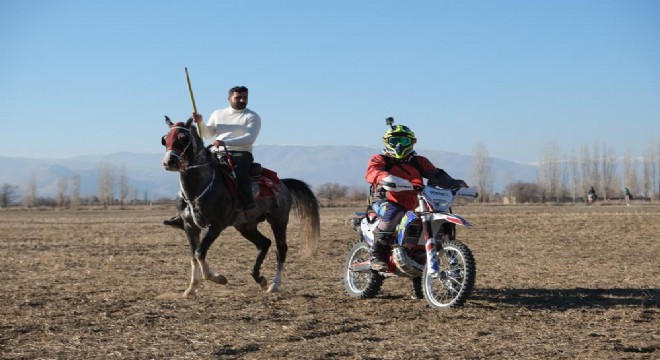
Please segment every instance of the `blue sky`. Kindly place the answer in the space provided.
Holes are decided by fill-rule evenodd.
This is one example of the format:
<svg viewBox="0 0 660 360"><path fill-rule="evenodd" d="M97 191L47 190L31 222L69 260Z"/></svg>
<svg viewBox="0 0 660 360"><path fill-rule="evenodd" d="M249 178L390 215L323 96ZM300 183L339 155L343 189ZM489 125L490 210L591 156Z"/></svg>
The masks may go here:
<svg viewBox="0 0 660 360"><path fill-rule="evenodd" d="M412 128L418 136L418 149L435 149L472 155L481 142L492 157L522 162L538 161L547 143L555 142L563 154L596 143L613 147L621 157L626 152L641 156L648 143L660 141L660 0L541 1L393 1L389 0L357 1L254 1L0 0L0 121L2 125L1 156L41 158L101 154L123 151L161 153L160 137L166 132L163 115L182 121L192 112L183 69L188 66L199 112L208 117L213 110L226 106L226 89L238 84L250 87L250 107L261 115L264 123L257 144L366 145L379 147L387 115Z"/></svg>

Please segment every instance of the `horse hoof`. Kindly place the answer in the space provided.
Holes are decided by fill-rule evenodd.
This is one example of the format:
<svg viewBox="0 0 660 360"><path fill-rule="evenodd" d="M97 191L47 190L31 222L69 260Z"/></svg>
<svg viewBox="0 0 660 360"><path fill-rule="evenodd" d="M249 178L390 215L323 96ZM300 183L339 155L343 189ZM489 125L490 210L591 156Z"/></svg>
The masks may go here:
<svg viewBox="0 0 660 360"><path fill-rule="evenodd" d="M274 293L279 291L279 287L274 284L270 284L272 285L268 288L267 293Z"/></svg>
<svg viewBox="0 0 660 360"><path fill-rule="evenodd" d="M219 284L224 285L228 283L228 281L224 276L220 275L216 275L208 279L215 283Z"/></svg>
<svg viewBox="0 0 660 360"><path fill-rule="evenodd" d="M191 289L187 290L182 294L183 299L184 298L188 298L195 297L197 294L197 290L189 290Z"/></svg>
<svg viewBox="0 0 660 360"><path fill-rule="evenodd" d="M261 277L258 283L262 289L266 289L266 288L268 284L267 279L265 277Z"/></svg>

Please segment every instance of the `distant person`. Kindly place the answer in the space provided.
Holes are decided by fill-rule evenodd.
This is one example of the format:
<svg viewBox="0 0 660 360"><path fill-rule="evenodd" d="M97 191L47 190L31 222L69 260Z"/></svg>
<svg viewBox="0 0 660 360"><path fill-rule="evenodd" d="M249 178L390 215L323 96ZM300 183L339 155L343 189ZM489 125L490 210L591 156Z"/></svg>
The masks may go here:
<svg viewBox="0 0 660 360"><path fill-rule="evenodd" d="M629 189L630 188L625 187L624 191L625 199L628 207L629 205L630 207L631 201L632 199L633 201L633 197Z"/></svg>
<svg viewBox="0 0 660 360"><path fill-rule="evenodd" d="M591 186L589 190L587 195L588 203L591 204L597 200L596 192L593 186Z"/></svg>
<svg viewBox="0 0 660 360"><path fill-rule="evenodd" d="M418 204L416 191L388 192L379 184L386 176L391 175L408 180L414 185L423 185L423 178L433 179L436 184L449 188L468 187L464 180L456 180L451 177L443 170L436 167L425 157L416 154L413 150L416 139L415 134L408 127L401 125L393 125L382 138L385 148L382 154L375 155L369 160L365 177L367 182L371 184L372 202L372 209L378 214L380 221L374 232L374 244L372 249L371 268L378 271L386 270L390 249L395 240L394 233L396 227L406 211L415 209Z"/></svg>
<svg viewBox="0 0 660 360"><path fill-rule="evenodd" d="M238 187L238 197L246 217L251 219L257 216L260 212L253 197L249 172L254 159L252 154L253 146L261 129L261 119L257 113L247 108L248 100L248 88L244 86L235 86L228 90L228 97L229 107L216 110L211 114L207 123L203 124L203 115L193 112L193 118L201 132L202 139L214 139L213 146L218 147L226 147L232 159ZM177 227L183 227L183 221L178 215L164 222L165 224Z"/></svg>

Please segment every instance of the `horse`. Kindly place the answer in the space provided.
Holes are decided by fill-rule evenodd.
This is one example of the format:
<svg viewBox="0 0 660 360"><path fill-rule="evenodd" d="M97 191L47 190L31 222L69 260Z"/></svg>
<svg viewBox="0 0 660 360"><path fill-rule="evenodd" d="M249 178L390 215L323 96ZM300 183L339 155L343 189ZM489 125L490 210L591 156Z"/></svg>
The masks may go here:
<svg viewBox="0 0 660 360"><path fill-rule="evenodd" d="M202 278L218 284L227 284L227 278L212 270L206 259L209 248L225 228L232 226L245 238L256 246L258 253L251 274L256 283L268 292L278 292L282 279L282 273L287 254L287 226L291 209L295 208L301 220L301 230L300 235L303 240L303 256L308 257L315 253L320 237L320 220L318 200L307 183L297 179L281 179L278 191L274 191L268 196L254 198L261 213L255 218L244 216L237 201L235 180L232 176L231 167L218 164L217 157L205 146L191 118L184 122L173 123L166 115L165 120L170 130L161 140L166 149L162 163L166 171L179 171L179 177L181 202L179 206L180 215L184 221L183 229L188 239L191 252L190 264L192 273L189 285L183 294L184 297L196 296ZM275 275L269 288L266 278L260 274L260 269L272 242L258 230L258 223L268 221L274 237L277 251ZM206 231L200 242L202 230Z"/></svg>
<svg viewBox="0 0 660 360"><path fill-rule="evenodd" d="M587 201L589 205L593 204L597 199L596 195L593 193L588 193L587 197Z"/></svg>

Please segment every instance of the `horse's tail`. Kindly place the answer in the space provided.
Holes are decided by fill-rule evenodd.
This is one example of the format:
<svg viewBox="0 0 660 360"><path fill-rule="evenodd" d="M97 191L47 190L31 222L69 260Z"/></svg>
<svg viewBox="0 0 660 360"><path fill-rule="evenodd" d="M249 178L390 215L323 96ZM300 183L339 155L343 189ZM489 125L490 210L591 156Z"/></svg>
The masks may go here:
<svg viewBox="0 0 660 360"><path fill-rule="evenodd" d="M303 252L305 256L310 256L316 251L320 240L320 217L318 200L311 189L308 184L300 180L289 178L280 180L285 184L292 196L293 205L296 209L301 222L301 236L303 240Z"/></svg>

